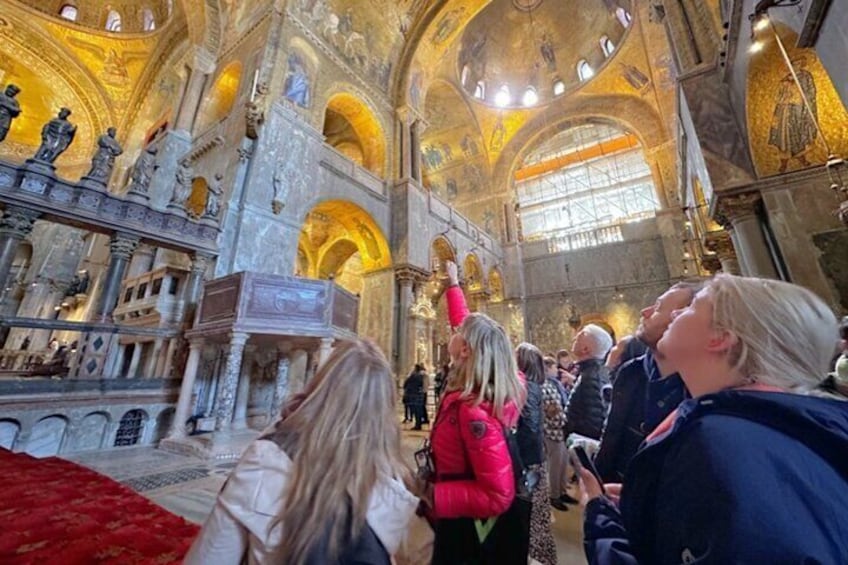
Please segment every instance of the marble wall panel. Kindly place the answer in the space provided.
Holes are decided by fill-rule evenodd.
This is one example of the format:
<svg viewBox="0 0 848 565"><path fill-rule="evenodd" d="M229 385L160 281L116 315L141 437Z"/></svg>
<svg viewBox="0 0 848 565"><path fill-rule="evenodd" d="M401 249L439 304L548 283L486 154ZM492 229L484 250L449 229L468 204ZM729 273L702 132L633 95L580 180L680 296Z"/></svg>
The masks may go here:
<svg viewBox="0 0 848 565"><path fill-rule="evenodd" d="M2 420L0 423L0 447L11 450L15 447L15 444L20 431L20 425L17 421L11 420Z"/></svg>
<svg viewBox="0 0 848 565"><path fill-rule="evenodd" d="M58 416L50 416L38 422L33 428L26 446L26 453L38 458L56 455L59 453L64 439L67 426L67 421L64 417Z"/></svg>
<svg viewBox="0 0 848 565"><path fill-rule="evenodd" d="M82 420L72 428L65 452L74 452L100 449L103 445L103 441L107 426L109 422L107 414L101 413L92 413L85 416Z"/></svg>

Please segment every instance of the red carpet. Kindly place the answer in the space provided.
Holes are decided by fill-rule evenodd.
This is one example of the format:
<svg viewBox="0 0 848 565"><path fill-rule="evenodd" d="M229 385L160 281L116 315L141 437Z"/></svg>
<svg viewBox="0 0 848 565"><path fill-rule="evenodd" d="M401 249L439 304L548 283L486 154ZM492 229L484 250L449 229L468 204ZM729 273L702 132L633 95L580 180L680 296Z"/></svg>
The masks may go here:
<svg viewBox="0 0 848 565"><path fill-rule="evenodd" d="M36 459L24 454L14 454L0 447L0 564L11 565L60 563L64 565L81 564L160 564L179 563L200 528L165 510L124 486L107 477L68 461L56 458Z"/></svg>

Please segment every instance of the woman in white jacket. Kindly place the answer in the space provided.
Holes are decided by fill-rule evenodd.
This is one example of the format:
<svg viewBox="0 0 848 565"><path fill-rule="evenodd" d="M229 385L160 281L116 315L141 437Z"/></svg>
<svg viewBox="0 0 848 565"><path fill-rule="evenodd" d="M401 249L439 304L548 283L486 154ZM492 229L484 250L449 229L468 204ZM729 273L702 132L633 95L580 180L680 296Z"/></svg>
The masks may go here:
<svg viewBox="0 0 848 565"><path fill-rule="evenodd" d="M306 388L284 406L282 416L271 431L251 444L223 487L212 512L185 559L186 564L306 564L387 563L399 547L419 501L403 486L409 472L402 459L393 380L385 356L371 341L352 341L340 343Z"/></svg>

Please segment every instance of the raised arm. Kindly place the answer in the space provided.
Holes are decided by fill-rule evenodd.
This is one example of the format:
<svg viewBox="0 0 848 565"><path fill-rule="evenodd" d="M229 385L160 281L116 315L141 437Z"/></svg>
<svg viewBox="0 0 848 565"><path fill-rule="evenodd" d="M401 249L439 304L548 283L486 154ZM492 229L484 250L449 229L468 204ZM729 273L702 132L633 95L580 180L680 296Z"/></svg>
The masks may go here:
<svg viewBox="0 0 848 565"><path fill-rule="evenodd" d="M468 315L469 311L466 302L463 291L459 286L458 269L457 265L449 260L446 264L446 270L449 281L449 287L446 292L446 297L448 308L448 314L451 327L455 328L459 326Z"/></svg>

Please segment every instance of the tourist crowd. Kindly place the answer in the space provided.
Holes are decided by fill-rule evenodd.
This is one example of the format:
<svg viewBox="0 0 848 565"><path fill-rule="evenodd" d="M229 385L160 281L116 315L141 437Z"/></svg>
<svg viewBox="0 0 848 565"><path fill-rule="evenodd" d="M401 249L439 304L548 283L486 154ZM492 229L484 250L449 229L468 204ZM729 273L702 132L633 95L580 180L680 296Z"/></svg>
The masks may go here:
<svg viewBox="0 0 848 565"><path fill-rule="evenodd" d="M635 334L618 340L599 324L583 325L569 347L549 356L527 342L513 348L504 328L486 314L468 312L455 264L448 264L447 313L453 332L447 347L450 360L435 376L435 414L425 447L415 453L416 470L409 470L402 456L393 377L383 353L367 340L339 344L303 392L289 399L278 421L248 448L220 493L214 508L185 563L391 563L415 514L428 520L434 531L432 564L554 564L558 558L551 530L551 509L566 511L579 500L584 507L584 547L591 564L766 563L844 563L848 552L848 410L843 393L848 382L848 323L839 324L831 309L810 291L787 282L719 275L708 281L677 283L644 308ZM428 423L429 376L420 364L403 383L404 422L413 421L415 430Z"/></svg>

